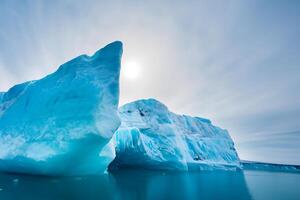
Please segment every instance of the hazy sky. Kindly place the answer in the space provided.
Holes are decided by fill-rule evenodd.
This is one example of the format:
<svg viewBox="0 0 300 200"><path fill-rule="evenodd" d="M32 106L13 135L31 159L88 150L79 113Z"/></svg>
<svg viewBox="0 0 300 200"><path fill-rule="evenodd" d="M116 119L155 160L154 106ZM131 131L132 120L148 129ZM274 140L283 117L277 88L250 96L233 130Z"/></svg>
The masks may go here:
<svg viewBox="0 0 300 200"><path fill-rule="evenodd" d="M0 91L5 91L13 85L27 80L38 79L55 70L61 64L81 54L91 54L111 41L122 40L124 47L120 101L121 105L140 98L154 97L165 103L174 112L210 118L214 124L228 129L236 144L239 155L243 159L282 163L300 164L300 1L263 0L253 1L204 1L172 0L144 1L138 0L116 1L86 0L82 1L70 0L0 0ZM124 76L128 63L135 63L134 77Z"/></svg>

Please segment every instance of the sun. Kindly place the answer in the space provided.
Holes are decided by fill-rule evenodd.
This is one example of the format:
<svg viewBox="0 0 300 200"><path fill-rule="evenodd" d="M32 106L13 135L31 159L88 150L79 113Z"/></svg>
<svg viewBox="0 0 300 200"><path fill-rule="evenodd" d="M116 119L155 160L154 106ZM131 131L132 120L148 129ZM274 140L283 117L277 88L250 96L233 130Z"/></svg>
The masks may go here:
<svg viewBox="0 0 300 200"><path fill-rule="evenodd" d="M132 80L137 79L140 75L140 65L135 61L127 61L123 64L122 68L123 74L126 79Z"/></svg>

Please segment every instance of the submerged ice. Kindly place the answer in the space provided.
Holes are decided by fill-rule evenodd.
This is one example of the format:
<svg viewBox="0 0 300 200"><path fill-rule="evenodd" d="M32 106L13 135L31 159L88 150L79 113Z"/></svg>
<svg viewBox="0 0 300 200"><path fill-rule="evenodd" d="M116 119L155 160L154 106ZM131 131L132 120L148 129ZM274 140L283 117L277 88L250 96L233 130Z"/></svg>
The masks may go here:
<svg viewBox="0 0 300 200"><path fill-rule="evenodd" d="M169 111L167 107L158 101L153 99L139 100L125 105L119 109L119 114L122 122L121 126L117 131L114 137L116 149L116 157L110 166L111 170L124 167L138 167L151 169L168 170L205 170L216 169L235 170L241 167L240 161L231 138L226 130L220 128L213 125L210 120L202 118L183 115L178 115Z"/></svg>
<svg viewBox="0 0 300 200"><path fill-rule="evenodd" d="M4 93L0 93L0 169L6 171L39 174L54 175L61 174L66 175L100 173L104 171L115 155L111 148L110 140L120 123L117 111L119 96L119 81L120 63L122 52L122 42L114 42L101 49L92 56L82 55L60 66L57 71L39 80L26 82L15 86Z"/></svg>

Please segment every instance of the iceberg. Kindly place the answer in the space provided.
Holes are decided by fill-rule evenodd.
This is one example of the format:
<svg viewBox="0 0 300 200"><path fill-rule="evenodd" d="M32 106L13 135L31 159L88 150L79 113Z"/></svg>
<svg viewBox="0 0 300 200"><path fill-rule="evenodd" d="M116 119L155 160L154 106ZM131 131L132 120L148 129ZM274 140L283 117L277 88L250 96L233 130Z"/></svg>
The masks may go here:
<svg viewBox="0 0 300 200"><path fill-rule="evenodd" d="M268 163L253 161L248 161L242 160L241 163L243 167L244 170L250 170L267 171L285 172L296 173L300 173L300 165L281 164L272 163Z"/></svg>
<svg viewBox="0 0 300 200"><path fill-rule="evenodd" d="M213 125L210 120L204 118L179 115L169 111L165 105L154 99L149 99L145 100L139 100L122 106L119 110L119 114L122 122L120 127L113 136L116 150L116 157L109 167L110 170L129 167L134 167L158 170L180 170L184 171L199 170L210 170L214 169L227 170L237 170L241 169L241 165L240 160L234 146L234 143L227 130L222 129Z"/></svg>
<svg viewBox="0 0 300 200"><path fill-rule="evenodd" d="M110 141L114 133L120 125L120 120L117 113L119 97L119 77L122 52L122 42L116 41L99 50L92 56L82 55L60 66L57 71L39 80L27 82L14 86L4 93L0 93L0 171L49 175L78 175L103 173L115 156L114 150Z"/></svg>

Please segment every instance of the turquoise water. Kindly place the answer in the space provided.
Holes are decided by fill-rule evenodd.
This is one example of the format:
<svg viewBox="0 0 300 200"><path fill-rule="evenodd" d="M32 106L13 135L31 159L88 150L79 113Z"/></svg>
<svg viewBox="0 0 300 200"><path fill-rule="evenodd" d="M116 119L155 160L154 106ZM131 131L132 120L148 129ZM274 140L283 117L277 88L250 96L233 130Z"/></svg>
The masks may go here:
<svg viewBox="0 0 300 200"><path fill-rule="evenodd" d="M287 200L300 199L300 174L260 171L253 171L247 170L243 172L194 172L190 173L158 172L139 170L124 170L99 176L73 177L46 177L6 174L0 174L0 200L27 200L72 199L72 200L81 199L87 200L92 199L116 199L132 200L139 199L149 199L158 200L163 199L170 200L195 199L199 200L214 199L258 199Z"/></svg>

